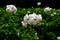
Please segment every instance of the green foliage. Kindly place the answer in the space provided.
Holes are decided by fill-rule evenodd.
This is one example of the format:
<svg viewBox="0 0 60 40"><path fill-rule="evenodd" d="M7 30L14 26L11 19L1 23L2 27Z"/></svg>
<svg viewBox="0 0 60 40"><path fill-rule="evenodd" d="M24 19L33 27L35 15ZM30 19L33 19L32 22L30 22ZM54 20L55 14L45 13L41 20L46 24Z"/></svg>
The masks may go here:
<svg viewBox="0 0 60 40"><path fill-rule="evenodd" d="M44 12L43 8L29 8L24 10L20 8L18 8L18 10L16 14L11 13L7 13L5 10L5 8L0 8L0 40L57 40L57 36L59 36L60 34L60 26L59 28L60 22L60 10L59 12L56 8L54 11L54 9L49 12ZM22 22L23 18L27 13L27 11L30 11L29 15L30 14L34 13L33 12L37 14L41 14L43 18L42 23L41 21L41 25L37 26L35 26L33 27L35 28L31 28L32 27L34 26L32 26L30 27L30 26L29 24L28 28L22 27L21 20ZM51 14L55 14L53 15L55 16L51 16ZM53 13L55 12L56 14ZM36 35L36 33L37 33L37 34Z"/></svg>

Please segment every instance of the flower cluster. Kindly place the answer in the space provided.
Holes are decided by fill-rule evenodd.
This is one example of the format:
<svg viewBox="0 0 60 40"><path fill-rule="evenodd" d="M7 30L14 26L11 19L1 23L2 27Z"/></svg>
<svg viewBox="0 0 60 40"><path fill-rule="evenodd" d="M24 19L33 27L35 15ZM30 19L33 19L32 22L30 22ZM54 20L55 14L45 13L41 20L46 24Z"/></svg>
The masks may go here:
<svg viewBox="0 0 60 40"><path fill-rule="evenodd" d="M13 5L7 5L6 7L6 11L9 13L16 13L17 12L17 8Z"/></svg>
<svg viewBox="0 0 60 40"><path fill-rule="evenodd" d="M24 21L22 21L22 26L27 26L27 24L34 25L36 25L42 21L42 16L40 15L36 15L36 13L32 13L34 14L28 14L30 15L26 14L24 17Z"/></svg>
<svg viewBox="0 0 60 40"><path fill-rule="evenodd" d="M48 7L47 6L44 10L44 12L47 12L52 10L52 8Z"/></svg>

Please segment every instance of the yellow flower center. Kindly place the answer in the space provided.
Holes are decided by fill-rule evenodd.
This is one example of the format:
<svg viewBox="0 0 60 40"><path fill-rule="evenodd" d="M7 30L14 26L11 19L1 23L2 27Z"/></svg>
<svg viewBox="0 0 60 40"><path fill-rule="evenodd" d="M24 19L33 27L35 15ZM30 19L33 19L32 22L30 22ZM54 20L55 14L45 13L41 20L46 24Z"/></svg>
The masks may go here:
<svg viewBox="0 0 60 40"><path fill-rule="evenodd" d="M34 20L37 20L37 18L34 18Z"/></svg>
<svg viewBox="0 0 60 40"><path fill-rule="evenodd" d="M29 20L29 18L26 19Z"/></svg>

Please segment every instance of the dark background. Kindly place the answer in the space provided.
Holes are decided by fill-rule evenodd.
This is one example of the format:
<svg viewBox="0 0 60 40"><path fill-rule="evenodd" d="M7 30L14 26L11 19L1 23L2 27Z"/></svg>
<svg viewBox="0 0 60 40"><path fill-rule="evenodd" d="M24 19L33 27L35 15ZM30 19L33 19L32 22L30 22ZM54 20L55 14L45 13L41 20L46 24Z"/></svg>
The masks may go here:
<svg viewBox="0 0 60 40"><path fill-rule="evenodd" d="M39 7L44 7L48 6L54 8L58 8L56 9L60 8L60 0L0 0L0 7L4 7L9 4L12 4L18 7L25 8L31 8L33 6L34 7L38 7L36 3L39 2L41 2L43 4Z"/></svg>

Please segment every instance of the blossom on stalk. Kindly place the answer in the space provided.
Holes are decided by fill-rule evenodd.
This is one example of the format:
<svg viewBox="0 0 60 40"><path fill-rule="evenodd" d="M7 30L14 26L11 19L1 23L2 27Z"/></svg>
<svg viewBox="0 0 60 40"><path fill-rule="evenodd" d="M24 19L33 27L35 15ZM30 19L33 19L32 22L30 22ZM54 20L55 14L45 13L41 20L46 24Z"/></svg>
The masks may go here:
<svg viewBox="0 0 60 40"><path fill-rule="evenodd" d="M47 8L44 8L44 12L48 12L52 10L53 9L49 7L45 7Z"/></svg>
<svg viewBox="0 0 60 40"><path fill-rule="evenodd" d="M39 2L38 1L37 6L40 6L41 4L41 2Z"/></svg>
<svg viewBox="0 0 60 40"><path fill-rule="evenodd" d="M6 11L9 13L16 13L17 11L17 7L16 9L15 5L7 5L6 7Z"/></svg>

